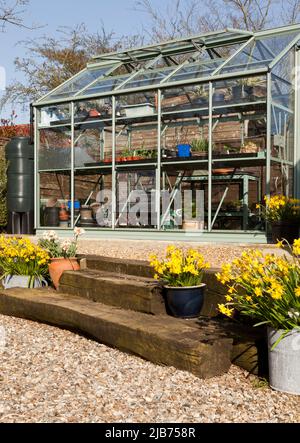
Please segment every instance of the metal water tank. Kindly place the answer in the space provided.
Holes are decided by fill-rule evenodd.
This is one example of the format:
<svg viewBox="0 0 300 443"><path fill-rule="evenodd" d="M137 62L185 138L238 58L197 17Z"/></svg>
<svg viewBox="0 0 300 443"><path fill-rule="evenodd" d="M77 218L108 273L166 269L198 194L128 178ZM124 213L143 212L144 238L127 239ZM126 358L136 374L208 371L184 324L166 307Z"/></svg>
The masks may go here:
<svg viewBox="0 0 300 443"><path fill-rule="evenodd" d="M14 234L33 234L34 228L34 147L31 143L29 137L14 137L6 146L6 158L8 162L7 177L7 199L8 221L8 232Z"/></svg>

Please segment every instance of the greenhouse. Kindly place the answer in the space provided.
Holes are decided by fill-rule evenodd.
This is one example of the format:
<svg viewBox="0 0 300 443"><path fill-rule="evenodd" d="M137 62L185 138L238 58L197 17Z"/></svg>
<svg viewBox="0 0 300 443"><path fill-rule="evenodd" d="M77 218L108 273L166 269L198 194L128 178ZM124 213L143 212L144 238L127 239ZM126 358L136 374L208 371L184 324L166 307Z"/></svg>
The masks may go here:
<svg viewBox="0 0 300 443"><path fill-rule="evenodd" d="M263 203L265 195L281 194L299 196L299 129L295 123L299 109L297 82L299 59L300 24L254 33L232 29L190 37L115 53L106 53L95 57L84 70L34 103L35 139L35 225L37 232L50 229L70 231L77 226L84 227L91 235L132 238L263 242L267 241L267 229L259 204Z"/></svg>

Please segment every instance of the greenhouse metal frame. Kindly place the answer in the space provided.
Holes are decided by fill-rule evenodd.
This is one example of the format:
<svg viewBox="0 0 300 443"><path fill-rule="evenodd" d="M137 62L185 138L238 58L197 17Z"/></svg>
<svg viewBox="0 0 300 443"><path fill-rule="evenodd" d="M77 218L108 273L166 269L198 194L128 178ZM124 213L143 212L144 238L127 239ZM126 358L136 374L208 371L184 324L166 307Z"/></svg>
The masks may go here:
<svg viewBox="0 0 300 443"><path fill-rule="evenodd" d="M85 69L34 103L35 139L35 227L39 233L50 228L69 232L76 226L84 226L91 235L157 239L218 240L257 242L266 242L266 228L259 207L265 195L282 193L299 197L299 163L300 155L298 119L299 113L298 80L300 24L255 33L233 29L209 33L115 53L107 53L94 57ZM203 201L203 223L182 225L174 223L174 201L184 190L190 190L194 199L196 190L201 190ZM150 210L151 220L136 225L128 220L128 207L137 202L130 197L136 189L143 189L148 193L155 191L154 211ZM45 207L67 203L70 210L69 222L54 227L43 220ZM83 223L83 216L75 207L78 200L86 207L93 201L96 210L101 210L101 223ZM112 202L98 201L95 194L108 188L111 192ZM119 182L127 184L127 195L117 195ZM169 203L162 209L162 192L167 190L170 196ZM108 218L104 217L104 207L109 203L110 212ZM192 147L190 152L182 151L188 146Z"/></svg>

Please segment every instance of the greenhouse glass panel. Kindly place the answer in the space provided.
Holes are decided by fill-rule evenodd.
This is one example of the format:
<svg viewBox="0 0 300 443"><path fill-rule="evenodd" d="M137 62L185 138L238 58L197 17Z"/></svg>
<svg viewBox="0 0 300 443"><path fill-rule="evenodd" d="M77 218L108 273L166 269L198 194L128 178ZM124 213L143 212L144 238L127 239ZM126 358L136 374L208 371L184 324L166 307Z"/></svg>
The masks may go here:
<svg viewBox="0 0 300 443"><path fill-rule="evenodd" d="M209 61L195 63L193 64L188 64L184 66L178 71L172 75L168 82L177 82L182 81L209 76L213 72L224 62L224 58L216 58Z"/></svg>
<svg viewBox="0 0 300 443"><path fill-rule="evenodd" d="M118 96L116 99L116 117L132 118L143 117L150 117L157 113L157 92L153 91L145 91L145 92L127 95Z"/></svg>
<svg viewBox="0 0 300 443"><path fill-rule="evenodd" d="M39 170L54 170L71 169L71 127L56 127L58 128L45 129L39 130L39 143L38 160Z"/></svg>
<svg viewBox="0 0 300 443"><path fill-rule="evenodd" d="M271 107L272 111L271 128L271 153L272 159L277 159L281 166L282 171L281 174L287 188L289 188L289 184L290 176L286 175L289 169L288 164L294 161L294 144L295 122L294 110L295 106L295 81L293 68L295 61L295 53L293 49L286 54L286 56L272 69L271 80L272 103Z"/></svg>
<svg viewBox="0 0 300 443"><path fill-rule="evenodd" d="M117 77L111 77L104 79L100 80L82 92L82 95L85 96L91 95L102 94L102 93L112 91L118 86L130 77L130 74L126 75L125 75Z"/></svg>
<svg viewBox="0 0 300 443"><path fill-rule="evenodd" d="M112 117L112 97L106 97L99 99L92 99L84 101L76 102L75 105L75 116L74 114L75 123L84 122L94 122L92 121L111 119Z"/></svg>
<svg viewBox="0 0 300 443"><path fill-rule="evenodd" d="M162 171L161 182L161 228L166 231L197 231L201 232L208 229L207 217L208 197L208 171L206 167L199 169L199 164L197 170L184 171L178 166L175 171L167 167Z"/></svg>
<svg viewBox="0 0 300 443"><path fill-rule="evenodd" d="M155 169L146 170L120 171L117 175L117 204L116 227L124 229L125 228L131 228L154 229L157 225L157 213L155 205L156 175Z"/></svg>
<svg viewBox="0 0 300 443"><path fill-rule="evenodd" d="M272 61L278 56L299 33L299 29L297 31L281 33L280 34L261 37L257 37L252 41L240 52L235 56L220 70L219 74L264 68L269 66Z"/></svg>
<svg viewBox="0 0 300 443"><path fill-rule="evenodd" d="M113 65L107 65L94 69L87 69L76 76L72 80L67 83L63 85L47 97L47 100L61 99L62 98L75 95L78 92L100 77L104 76L108 71L112 69Z"/></svg>
<svg viewBox="0 0 300 443"><path fill-rule="evenodd" d="M61 229L68 229L71 225L70 219L67 216L65 220L60 220L59 213L59 209L62 205L67 208L71 198L71 172L55 172L39 173L39 180L40 187L39 194L39 217L40 221L39 226L49 228L58 227Z"/></svg>
<svg viewBox="0 0 300 443"><path fill-rule="evenodd" d="M74 225L84 228L112 228L112 176L110 172L93 173L93 170L89 173L82 171L76 171L74 180L75 188L75 201L81 209L74 214Z"/></svg>
<svg viewBox="0 0 300 443"><path fill-rule="evenodd" d="M74 152L75 158L75 167L77 168L94 166L100 163L104 164L112 162L112 121L108 122L99 122L92 124L88 123L75 126Z"/></svg>
<svg viewBox="0 0 300 443"><path fill-rule="evenodd" d="M150 86L158 84L171 73L175 70L175 66L167 68L158 70L149 70L149 69L136 76L130 81L123 86L122 89L128 89L141 87L146 86Z"/></svg>
<svg viewBox="0 0 300 443"><path fill-rule="evenodd" d="M41 108L39 119L39 126L54 126L59 124L66 123L70 124L71 112L71 107L69 103L64 103L66 104L48 106Z"/></svg>
<svg viewBox="0 0 300 443"><path fill-rule="evenodd" d="M191 85L184 87L180 87L163 90L162 95L161 107L163 115L166 115L179 112L197 109L201 109L204 111L198 114L204 116L208 114L209 88L208 84L204 84L200 85Z"/></svg>

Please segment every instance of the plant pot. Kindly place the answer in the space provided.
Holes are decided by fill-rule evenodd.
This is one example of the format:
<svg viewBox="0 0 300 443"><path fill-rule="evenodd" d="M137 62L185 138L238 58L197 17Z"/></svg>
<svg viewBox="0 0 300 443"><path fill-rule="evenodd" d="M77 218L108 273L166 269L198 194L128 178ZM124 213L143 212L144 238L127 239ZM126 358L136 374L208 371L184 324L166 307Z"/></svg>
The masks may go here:
<svg viewBox="0 0 300 443"><path fill-rule="evenodd" d="M272 348L283 332L284 331L277 331L270 327L268 327L268 347L269 369L269 377L270 387L275 390L295 395L300 395L300 330L296 329L292 330L286 337L282 339L276 347L272 351Z"/></svg>
<svg viewBox="0 0 300 443"><path fill-rule="evenodd" d="M299 238L299 222L289 221L280 221L276 222L272 222L271 224L272 238L272 242L275 243L284 239L285 239L291 244L293 244L294 240Z"/></svg>
<svg viewBox="0 0 300 443"><path fill-rule="evenodd" d="M133 156L132 159L132 161L137 161L141 160L141 157L139 156Z"/></svg>
<svg viewBox="0 0 300 443"><path fill-rule="evenodd" d="M7 275L2 281L2 282L4 289L17 288L27 288L31 287L34 288L38 288L48 286L48 285L47 281L43 278L35 278L31 283L30 280L30 276L16 275Z"/></svg>
<svg viewBox="0 0 300 443"><path fill-rule="evenodd" d="M245 99L246 99L252 96L253 94L253 88L252 86L242 85L232 86L232 95L234 100Z"/></svg>
<svg viewBox="0 0 300 443"><path fill-rule="evenodd" d="M203 228L203 222L201 222L197 220L184 220L182 224L182 225L183 230L202 230Z"/></svg>
<svg viewBox="0 0 300 443"><path fill-rule="evenodd" d="M52 281L55 288L58 289L59 285L59 281L64 271L78 271L80 270L80 266L76 258L52 258L50 263L48 267L49 269L49 273Z"/></svg>
<svg viewBox="0 0 300 443"><path fill-rule="evenodd" d="M206 285L202 283L201 285L192 287L175 287L165 286L165 294L168 308L171 315L178 318L194 318L198 317L202 308L204 301L204 293Z"/></svg>
<svg viewBox="0 0 300 443"><path fill-rule="evenodd" d="M98 117L102 115L95 109L91 109L89 112L89 117Z"/></svg>
<svg viewBox="0 0 300 443"><path fill-rule="evenodd" d="M44 225L48 227L58 227L59 225L59 216L60 208L56 207L46 207L44 211Z"/></svg>
<svg viewBox="0 0 300 443"><path fill-rule="evenodd" d="M107 158L102 161L105 163L112 163L112 158Z"/></svg>
<svg viewBox="0 0 300 443"><path fill-rule="evenodd" d="M221 92L215 92L213 96L213 103L217 104L220 103L224 103L225 99L225 93Z"/></svg>

